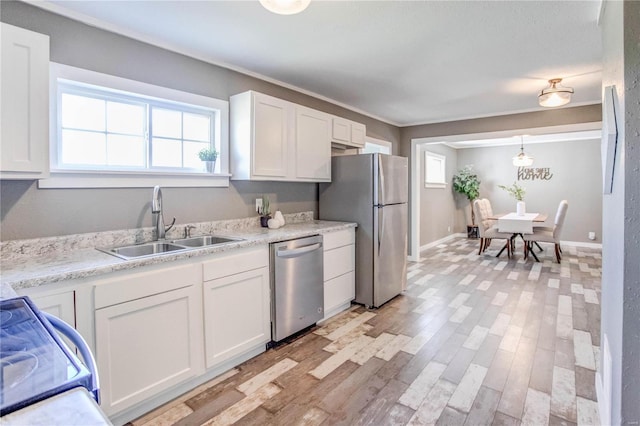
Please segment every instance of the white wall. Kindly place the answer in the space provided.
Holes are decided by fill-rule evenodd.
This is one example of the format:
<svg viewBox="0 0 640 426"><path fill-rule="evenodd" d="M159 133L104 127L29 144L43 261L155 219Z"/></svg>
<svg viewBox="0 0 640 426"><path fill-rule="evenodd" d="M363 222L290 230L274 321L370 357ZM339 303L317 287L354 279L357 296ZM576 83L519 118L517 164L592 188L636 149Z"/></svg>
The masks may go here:
<svg viewBox="0 0 640 426"><path fill-rule="evenodd" d="M421 147L420 164L420 241L420 247L445 237L452 233L464 231L461 226L456 227L456 207L452 185L453 176L457 170L457 154L456 150L445 145L439 144L425 144ZM425 166L424 152L426 151L445 156L446 180L447 184L445 188L425 188L424 182Z"/></svg>
<svg viewBox="0 0 640 426"><path fill-rule="evenodd" d="M601 24L603 32L603 87L615 85L619 100L617 118L618 136L613 191L603 197L603 256L600 370L597 375L596 384L602 424L640 424L640 323L640 184L640 88L640 50L638 43L640 36L640 1L610 1L605 3L605 11Z"/></svg>

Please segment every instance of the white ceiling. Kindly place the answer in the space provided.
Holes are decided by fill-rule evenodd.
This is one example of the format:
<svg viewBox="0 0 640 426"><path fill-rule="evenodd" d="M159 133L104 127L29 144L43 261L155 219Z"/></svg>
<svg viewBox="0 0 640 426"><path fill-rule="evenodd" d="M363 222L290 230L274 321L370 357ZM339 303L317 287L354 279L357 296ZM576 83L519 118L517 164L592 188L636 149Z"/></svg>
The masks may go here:
<svg viewBox="0 0 640 426"><path fill-rule="evenodd" d="M312 1L308 9L298 15L284 16L268 12L257 1L45 1L32 4L123 34L312 94L390 123L402 126L539 110L537 94L550 78L561 77L564 85L575 88L575 94L570 106L599 103L601 98L601 38L597 21L601 1Z"/></svg>

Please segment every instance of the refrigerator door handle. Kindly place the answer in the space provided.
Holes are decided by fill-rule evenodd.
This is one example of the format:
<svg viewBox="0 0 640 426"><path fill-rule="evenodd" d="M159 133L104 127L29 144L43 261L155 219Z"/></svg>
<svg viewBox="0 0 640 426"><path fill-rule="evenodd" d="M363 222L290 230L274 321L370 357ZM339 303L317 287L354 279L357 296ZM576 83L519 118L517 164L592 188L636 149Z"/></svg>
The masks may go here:
<svg viewBox="0 0 640 426"><path fill-rule="evenodd" d="M378 208L378 218L379 216L378 226L379 230L378 235L378 254L380 251L381 242L384 234L385 222L383 217L384 213L384 208Z"/></svg>
<svg viewBox="0 0 640 426"><path fill-rule="evenodd" d="M382 205L386 204L385 183L385 179L384 168L378 154L377 158L378 158L377 164L378 168L379 183L378 186L378 197L377 204Z"/></svg>

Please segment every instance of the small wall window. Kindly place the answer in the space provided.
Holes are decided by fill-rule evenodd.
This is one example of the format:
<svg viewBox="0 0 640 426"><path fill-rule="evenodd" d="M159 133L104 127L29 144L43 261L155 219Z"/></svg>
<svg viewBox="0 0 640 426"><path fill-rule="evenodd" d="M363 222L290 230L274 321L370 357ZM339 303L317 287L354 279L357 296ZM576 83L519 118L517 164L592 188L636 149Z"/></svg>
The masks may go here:
<svg viewBox="0 0 640 426"><path fill-rule="evenodd" d="M360 151L361 154L370 153L379 153L392 155L392 146L391 142L386 141L379 139L368 137L365 140L365 146Z"/></svg>
<svg viewBox="0 0 640 426"><path fill-rule="evenodd" d="M41 181L40 187L119 187L146 186L151 177L166 186L228 186L228 102L157 86L52 63L51 178ZM198 152L205 148L215 148L219 153L214 173L207 172L206 164L198 158Z"/></svg>
<svg viewBox="0 0 640 426"><path fill-rule="evenodd" d="M446 188L446 157L444 156L427 151L425 151L424 165L425 171L424 170L425 182L425 188Z"/></svg>

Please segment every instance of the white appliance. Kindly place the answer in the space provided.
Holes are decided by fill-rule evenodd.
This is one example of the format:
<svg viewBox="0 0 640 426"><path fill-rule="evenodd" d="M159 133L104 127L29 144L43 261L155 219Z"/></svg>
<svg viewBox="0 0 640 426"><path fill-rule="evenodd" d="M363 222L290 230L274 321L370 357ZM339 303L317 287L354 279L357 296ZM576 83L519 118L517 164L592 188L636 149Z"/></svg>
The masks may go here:
<svg viewBox="0 0 640 426"><path fill-rule="evenodd" d="M357 223L356 236L356 294L355 301L368 307L379 307L403 291L406 287L408 208L408 158L377 153L369 154L338 156L332 158L332 182L328 184L320 184L319 205L319 218L323 220L337 220Z"/></svg>

